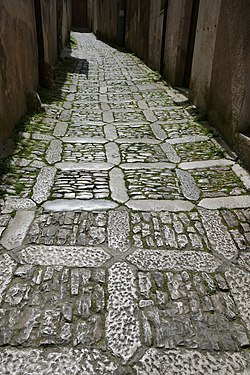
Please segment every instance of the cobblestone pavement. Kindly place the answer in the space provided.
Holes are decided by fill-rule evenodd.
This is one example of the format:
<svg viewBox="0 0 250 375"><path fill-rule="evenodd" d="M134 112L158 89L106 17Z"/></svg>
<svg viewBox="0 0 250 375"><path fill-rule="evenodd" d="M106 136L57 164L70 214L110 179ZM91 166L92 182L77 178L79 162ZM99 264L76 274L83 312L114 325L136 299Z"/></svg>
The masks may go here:
<svg viewBox="0 0 250 375"><path fill-rule="evenodd" d="M14 151L1 182L0 251L0 374L5 375L66 374L163 375L250 374L250 298L249 294L250 270L250 177L237 161L233 153L224 147L218 135L203 121L199 121L194 108L188 104L182 95L159 80L158 76L132 55L118 51L95 39L94 35L73 33L78 46L64 51L63 60L57 67L56 88L44 114L31 117L19 137Z"/></svg>

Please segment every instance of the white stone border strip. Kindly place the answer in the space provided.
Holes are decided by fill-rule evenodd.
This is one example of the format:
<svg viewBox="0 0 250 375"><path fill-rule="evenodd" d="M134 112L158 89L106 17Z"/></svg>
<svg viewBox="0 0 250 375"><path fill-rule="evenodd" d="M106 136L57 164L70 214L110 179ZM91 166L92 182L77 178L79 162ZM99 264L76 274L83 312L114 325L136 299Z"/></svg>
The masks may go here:
<svg viewBox="0 0 250 375"><path fill-rule="evenodd" d="M60 163L57 163L56 166L59 169L63 171L77 171L81 170L90 171L107 171L113 168L113 164L105 162L101 163L103 162L97 163L99 162L94 163L90 162L91 163L77 162L78 163L70 162L64 162Z"/></svg>
<svg viewBox="0 0 250 375"><path fill-rule="evenodd" d="M224 159L220 159L216 160L210 160L202 161L188 162L180 163L179 166L180 169L189 170L199 169L215 167L222 167L231 166L235 164L235 162L230 160Z"/></svg>
<svg viewBox="0 0 250 375"><path fill-rule="evenodd" d="M166 142L160 145L160 146L163 151L166 155L170 162L175 163L180 163L181 159L178 155L176 151L170 143Z"/></svg>
<svg viewBox="0 0 250 375"><path fill-rule="evenodd" d="M156 138L160 140L164 140L168 137L167 136L165 132L159 124L153 124L152 123L151 128Z"/></svg>
<svg viewBox="0 0 250 375"><path fill-rule="evenodd" d="M157 212L164 211L177 212L186 211L190 211L195 207L193 203L183 200L129 200L126 204L127 207L133 210L140 211L152 211Z"/></svg>
<svg viewBox="0 0 250 375"><path fill-rule="evenodd" d="M248 172L238 164L235 164L232 169L234 173L238 176L244 185L247 190L250 190L250 176L249 172Z"/></svg>
<svg viewBox="0 0 250 375"><path fill-rule="evenodd" d="M62 150L62 142L59 140L52 140L47 150L46 151L45 157L46 161L50 164L53 164L60 161L61 160Z"/></svg>
<svg viewBox="0 0 250 375"><path fill-rule="evenodd" d="M120 252L123 253L129 250L130 244L130 230L129 213L126 211L121 211L115 210L117 211L110 211L108 214L108 225L107 229L108 235L108 242L109 248L116 252Z"/></svg>
<svg viewBox="0 0 250 375"><path fill-rule="evenodd" d="M29 210L36 207L36 204L31 199L27 198L16 198L8 197L5 201L5 202L4 206L2 210L2 214L9 213L13 211L24 210Z"/></svg>
<svg viewBox="0 0 250 375"><path fill-rule="evenodd" d="M3 246L8 250L14 249L15 248L21 246L25 238L31 224L34 219L35 215L35 211L18 211L15 216L10 222L7 227L7 228L4 232L0 242L2 246Z"/></svg>
<svg viewBox="0 0 250 375"><path fill-rule="evenodd" d="M61 199L57 199L59 200L48 201L43 204L43 208L47 211L55 212L72 211L84 211L101 210L105 210L114 209L118 207L118 204L109 200L94 199L90 200L83 200L71 199L67 200Z"/></svg>
<svg viewBox="0 0 250 375"><path fill-rule="evenodd" d="M124 203L128 201L129 200L129 196L128 196L124 178L124 174L120 168L113 168L110 172L110 184L111 196L113 200L118 202L120 203Z"/></svg>
<svg viewBox="0 0 250 375"><path fill-rule="evenodd" d="M177 144L192 143L205 141L209 141L209 137L205 136L202 136L197 135L193 136L186 136L178 138L168 139L165 141L171 144Z"/></svg>
<svg viewBox="0 0 250 375"><path fill-rule="evenodd" d="M32 198L35 202L39 204L43 202L49 197L51 188L52 188L54 181L54 180L56 173L56 168L54 167L46 167L42 168L38 175L37 180L33 188L33 193Z"/></svg>
<svg viewBox="0 0 250 375"><path fill-rule="evenodd" d="M134 163L122 163L120 166L120 168L124 170L148 169L173 169L175 168L175 164L169 163L155 162L157 163L146 163L136 162Z"/></svg>
<svg viewBox="0 0 250 375"><path fill-rule="evenodd" d="M138 348L141 347L139 324L139 322L136 317L136 282L135 275L132 268L127 263L124 262L120 263L115 263L109 270L109 274L108 291L109 295L108 306L108 312L106 322L106 334L108 346L115 356L121 357L125 363L133 356Z"/></svg>
<svg viewBox="0 0 250 375"><path fill-rule="evenodd" d="M57 137L61 137L65 136L66 132L67 134L68 127L68 123L64 122L61 122L57 123L54 129L53 135Z"/></svg>
<svg viewBox="0 0 250 375"><path fill-rule="evenodd" d="M109 140L112 141L117 138L118 138L118 135L116 129L114 125L108 124L109 125L105 125L104 128L105 137Z"/></svg>
<svg viewBox="0 0 250 375"><path fill-rule="evenodd" d="M196 272L200 271L209 272L215 272L222 264L219 259L216 258L211 254L204 252L189 251L173 250L141 250L139 249L127 257L128 262L129 261L140 270L148 271L153 270L162 270L181 271L188 270Z"/></svg>
<svg viewBox="0 0 250 375"><path fill-rule="evenodd" d="M87 144L85 143L92 144L104 144L108 142L108 140L104 138L100 137L83 138L73 137L63 137L62 140L64 143L81 144Z"/></svg>
<svg viewBox="0 0 250 375"><path fill-rule="evenodd" d="M101 267L105 262L111 258L104 250L100 248L90 247L66 246L55 246L35 245L31 245L23 249L20 254L20 258L21 262L33 265L63 266L72 267Z"/></svg>
<svg viewBox="0 0 250 375"><path fill-rule="evenodd" d="M232 374L230 375L250 375L250 358L248 353L230 352L217 353L215 352L200 352L196 350L184 350L180 349L174 350L158 350L151 347L134 366L137 375L155 374L156 375L169 375L173 374L184 375L200 375L202 374L213 375Z"/></svg>
<svg viewBox="0 0 250 375"><path fill-rule="evenodd" d="M116 141L117 143L122 144L139 144L137 143L146 144L150 144L154 145L159 144L163 141L160 140L148 138L118 138Z"/></svg>
<svg viewBox="0 0 250 375"><path fill-rule="evenodd" d="M246 208L250 208L250 195L244 195L242 196L232 196L228 197L208 198L202 199L197 206L212 210L222 209L225 208L229 209Z"/></svg>
<svg viewBox="0 0 250 375"><path fill-rule="evenodd" d="M192 178L191 174L186 171L180 170L181 169L176 169L176 175L180 182L182 192L185 198L191 200L197 201L198 200L200 196L200 192L193 177Z"/></svg>
<svg viewBox="0 0 250 375"><path fill-rule="evenodd" d="M114 165L119 165L121 162L120 154L119 149L116 143L112 142L105 144L105 147L107 159L108 162Z"/></svg>

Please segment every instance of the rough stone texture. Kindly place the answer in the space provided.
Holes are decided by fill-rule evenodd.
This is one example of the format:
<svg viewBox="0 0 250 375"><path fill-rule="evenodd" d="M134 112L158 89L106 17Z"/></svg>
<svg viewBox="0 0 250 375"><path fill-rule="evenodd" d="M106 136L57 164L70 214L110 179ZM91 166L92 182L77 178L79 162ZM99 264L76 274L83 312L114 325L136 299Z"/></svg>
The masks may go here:
<svg viewBox="0 0 250 375"><path fill-rule="evenodd" d="M33 193L32 198L35 202L39 204L43 202L49 197L51 188L53 184L56 173L56 169L53 167L44 167L39 174L37 178L37 181L33 189Z"/></svg>
<svg viewBox="0 0 250 375"><path fill-rule="evenodd" d="M114 168L110 173L110 183L111 195L113 200L118 202L119 203L125 203L129 198L126 189L123 172L119 169L118 168Z"/></svg>
<svg viewBox="0 0 250 375"><path fill-rule="evenodd" d="M231 268L230 270L226 271L225 275L228 282L230 286L231 291L238 308L241 316L245 322L248 329L250 332L250 296L249 287L250 277L250 273L237 268L235 269Z"/></svg>
<svg viewBox="0 0 250 375"><path fill-rule="evenodd" d="M177 169L176 171L177 177L178 177L180 181L183 194L185 197L186 198L192 200L198 200L200 196L200 193L198 188L197 187L194 179L188 172Z"/></svg>
<svg viewBox="0 0 250 375"><path fill-rule="evenodd" d="M47 351L46 349L30 349L24 350L7 348L1 351L0 356L0 369L2 374L6 375L10 374L17 375L23 374L30 375L38 374L43 375L68 375L70 370L70 375L77 375L83 371L87 374L92 375L100 374L101 375L113 375L118 366L99 350L79 349L71 349L65 348L58 350Z"/></svg>
<svg viewBox="0 0 250 375"><path fill-rule="evenodd" d="M141 345L139 327L139 323L136 317L136 291L135 276L133 270L125 263L116 263L109 269L109 278L108 291L109 295L108 306L108 313L106 323L107 333L106 331L108 346L116 356L121 357L126 363Z"/></svg>
<svg viewBox="0 0 250 375"><path fill-rule="evenodd" d="M5 254L4 255L0 255L0 303L2 302L3 294L5 290L8 286L11 281L14 271L17 265L12 259L9 255Z"/></svg>
<svg viewBox="0 0 250 375"><path fill-rule="evenodd" d="M37 206L36 205L31 199L25 198L7 198L5 202L4 209L3 207L2 213L7 213L18 210L28 210L33 208Z"/></svg>
<svg viewBox="0 0 250 375"><path fill-rule="evenodd" d="M62 146L62 142L58 140L52 140L46 152L45 159L46 157L46 161L50 164L53 164L60 161L61 160Z"/></svg>
<svg viewBox="0 0 250 375"><path fill-rule="evenodd" d="M215 354L209 353L204 354L197 351L176 350L164 351L153 349L149 349L139 362L139 364L135 366L137 375L147 375L151 374L162 375L170 374L177 375L183 374L184 375L202 375L206 373L210 375L224 374L237 375L248 375L250 370L249 363L249 356L245 356L238 353Z"/></svg>
<svg viewBox="0 0 250 375"><path fill-rule="evenodd" d="M226 227L222 222L221 218L218 211L200 210L200 213L204 227L207 233L208 239L211 244L212 249L218 254L229 260L237 257L238 251L237 247L234 243L232 238Z"/></svg>
<svg viewBox="0 0 250 375"><path fill-rule="evenodd" d="M11 220L9 224L0 241L3 246L8 250L14 249L15 248L21 246L25 237L34 218L36 214L32 211L18 211L15 216L13 220Z"/></svg>
<svg viewBox="0 0 250 375"><path fill-rule="evenodd" d="M145 250L137 250L126 258L138 268L142 270L168 270L179 271L186 270L201 271L214 272L221 264L221 262L210 254L206 253L200 253L192 251L182 251L182 252L170 250L169 251Z"/></svg>
<svg viewBox="0 0 250 375"><path fill-rule="evenodd" d="M108 217L108 240L109 246L112 250L120 252L125 252L129 249L130 241L129 239L130 235L130 230L129 215L127 211L110 211Z"/></svg>
<svg viewBox="0 0 250 375"><path fill-rule="evenodd" d="M104 250L97 248L87 248L68 246L61 247L55 246L42 246L44 245L36 246L28 246L20 252L20 257L22 261L29 264L40 265L49 265L75 267L98 267L104 264L110 257Z"/></svg>

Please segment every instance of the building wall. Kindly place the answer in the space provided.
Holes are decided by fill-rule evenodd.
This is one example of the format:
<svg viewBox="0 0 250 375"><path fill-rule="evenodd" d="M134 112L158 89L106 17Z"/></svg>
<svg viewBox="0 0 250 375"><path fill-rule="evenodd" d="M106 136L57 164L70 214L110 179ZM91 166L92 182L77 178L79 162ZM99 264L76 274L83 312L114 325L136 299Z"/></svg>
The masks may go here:
<svg viewBox="0 0 250 375"><path fill-rule="evenodd" d="M26 100L26 90L36 90L39 83L39 64L37 32L37 26L35 13L34 0L1 0L0 3L0 101L0 144L2 144L9 136L14 126L25 113L27 111ZM44 60L54 65L56 63L58 39L57 8L57 1L41 0L41 6L43 37ZM65 46L68 39L71 15L70 10L70 0L62 0L64 4L62 16L62 37L63 41L61 47Z"/></svg>
<svg viewBox="0 0 250 375"><path fill-rule="evenodd" d="M0 2L0 99L0 141L1 143L7 139L14 125L26 111L26 98L25 91L37 87L38 83L38 63L36 31L36 24L34 12L33 0L8 0Z"/></svg>
<svg viewBox="0 0 250 375"><path fill-rule="evenodd" d="M250 24L249 20L250 8L250 2L247 0L242 0L239 2L232 0L222 0L217 32L214 54L209 95L207 107L207 112L212 123L219 129L226 140L242 158L250 170L250 70L250 51L249 47L250 35Z"/></svg>
<svg viewBox="0 0 250 375"><path fill-rule="evenodd" d="M192 8L192 0L169 0L167 14L167 26L165 40L165 46L164 63L163 76L168 79L169 82L175 86L181 86L183 83L186 58L190 25Z"/></svg>
<svg viewBox="0 0 250 375"><path fill-rule="evenodd" d="M45 61L53 65L56 63L57 57L57 6L56 1L42 0L41 4L42 14L43 33L44 43L44 49Z"/></svg>
<svg viewBox="0 0 250 375"><path fill-rule="evenodd" d="M199 107L206 111L207 109L212 74L212 70L214 63L214 57L220 11L221 4L221 0L201 0L200 3L196 35L191 76L190 91L190 99Z"/></svg>
<svg viewBox="0 0 250 375"><path fill-rule="evenodd" d="M150 15L149 24L149 37L148 50L149 48L148 55L148 64L152 69L156 70L160 70L161 66L161 59L162 39L163 25L164 13L164 9L162 6L162 0L157 0L153 1L150 1L150 8L149 17Z"/></svg>
<svg viewBox="0 0 250 375"><path fill-rule="evenodd" d="M97 34L102 38L109 42L117 44L118 42L118 0L98 0L97 5L97 11L96 11L98 19L97 24L98 24L97 29Z"/></svg>

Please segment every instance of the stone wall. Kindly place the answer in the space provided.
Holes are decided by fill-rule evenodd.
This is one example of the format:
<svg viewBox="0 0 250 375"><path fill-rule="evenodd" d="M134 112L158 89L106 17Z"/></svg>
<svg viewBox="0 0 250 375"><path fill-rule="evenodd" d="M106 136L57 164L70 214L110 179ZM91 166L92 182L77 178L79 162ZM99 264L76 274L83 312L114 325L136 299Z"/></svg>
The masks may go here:
<svg viewBox="0 0 250 375"><path fill-rule="evenodd" d="M38 61L40 60L38 44L36 14L34 4L34 0L2 0L0 3L0 107L0 144L2 144L9 136L13 127L25 113L27 109L26 104L26 90L30 90L37 89L39 82L39 66ZM56 63L58 49L63 48L68 40L70 24L70 0L61 0L63 5L61 17L62 17L61 28L58 28L58 1L41 0L42 38L40 41L43 44L42 49L44 53L43 60L53 65ZM61 37L60 48L58 43ZM62 34L59 39L58 33Z"/></svg>
<svg viewBox="0 0 250 375"><path fill-rule="evenodd" d="M118 0L98 0L96 6L97 26L96 33L103 39L109 42L113 43L118 44Z"/></svg>

